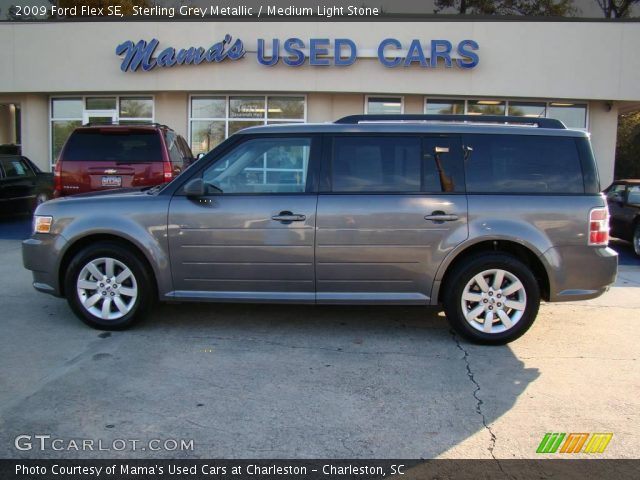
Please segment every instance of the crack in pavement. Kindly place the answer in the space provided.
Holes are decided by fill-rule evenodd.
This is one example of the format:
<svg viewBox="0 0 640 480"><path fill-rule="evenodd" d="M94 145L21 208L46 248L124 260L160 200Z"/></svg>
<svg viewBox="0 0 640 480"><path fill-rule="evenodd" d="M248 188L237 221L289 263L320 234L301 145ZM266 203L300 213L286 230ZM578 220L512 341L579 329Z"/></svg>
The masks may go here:
<svg viewBox="0 0 640 480"><path fill-rule="evenodd" d="M483 401L478 395L481 389L480 385L476 380L469 361L469 353L462 345L458 336L452 329L450 332L451 336L455 343L457 348L463 353L463 359L465 363L467 375L475 388L472 395L476 401L476 413L480 416L483 426L490 436L490 440L488 450L493 460L495 460L500 470L507 478L511 478L511 476L505 472L499 459L494 454L497 438L491 427L487 423L486 417L482 409Z"/></svg>

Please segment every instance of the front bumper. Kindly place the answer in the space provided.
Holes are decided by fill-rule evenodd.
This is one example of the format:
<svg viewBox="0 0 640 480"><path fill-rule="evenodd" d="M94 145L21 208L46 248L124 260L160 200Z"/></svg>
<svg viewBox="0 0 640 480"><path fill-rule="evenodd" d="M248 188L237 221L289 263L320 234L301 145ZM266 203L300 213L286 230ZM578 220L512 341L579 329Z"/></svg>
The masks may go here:
<svg viewBox="0 0 640 480"><path fill-rule="evenodd" d="M618 262L618 254L610 248L580 246L553 247L543 254L543 259L550 268L549 274L550 294L549 301L555 302L585 300L595 298L606 292L616 279Z"/></svg>
<svg viewBox="0 0 640 480"><path fill-rule="evenodd" d="M59 235L41 234L35 234L31 238L27 239L22 242L22 250L23 264L25 268L32 271L33 277L33 285L36 290L56 296L61 296L61 290L59 282L57 263L59 257L60 245L62 239Z"/></svg>

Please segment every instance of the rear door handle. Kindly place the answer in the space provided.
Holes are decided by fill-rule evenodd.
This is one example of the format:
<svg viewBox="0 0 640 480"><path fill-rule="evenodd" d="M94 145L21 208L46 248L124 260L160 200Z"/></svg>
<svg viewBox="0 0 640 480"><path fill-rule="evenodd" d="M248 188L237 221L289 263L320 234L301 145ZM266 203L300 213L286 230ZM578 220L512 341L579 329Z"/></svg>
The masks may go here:
<svg viewBox="0 0 640 480"><path fill-rule="evenodd" d="M424 217L425 221L426 220L432 221L436 223L440 223L450 221L456 221L459 219L458 215L452 214L446 214L440 211L436 211L431 214Z"/></svg>
<svg viewBox="0 0 640 480"><path fill-rule="evenodd" d="M285 223L289 223L295 221L306 221L306 216L302 214L294 214L289 211L282 211L277 215L271 216L272 220L279 221Z"/></svg>

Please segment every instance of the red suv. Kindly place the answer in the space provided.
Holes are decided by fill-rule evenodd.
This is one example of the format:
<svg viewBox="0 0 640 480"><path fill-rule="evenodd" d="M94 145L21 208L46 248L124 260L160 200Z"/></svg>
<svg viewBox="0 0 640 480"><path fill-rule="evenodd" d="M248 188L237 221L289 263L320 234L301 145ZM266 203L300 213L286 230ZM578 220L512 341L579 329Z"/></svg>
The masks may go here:
<svg viewBox="0 0 640 480"><path fill-rule="evenodd" d="M170 181L193 161L193 155L186 141L167 126L156 124L124 125L106 125L88 125L75 129L66 141L54 169L55 196L62 196L94 191L118 188L152 186Z"/></svg>

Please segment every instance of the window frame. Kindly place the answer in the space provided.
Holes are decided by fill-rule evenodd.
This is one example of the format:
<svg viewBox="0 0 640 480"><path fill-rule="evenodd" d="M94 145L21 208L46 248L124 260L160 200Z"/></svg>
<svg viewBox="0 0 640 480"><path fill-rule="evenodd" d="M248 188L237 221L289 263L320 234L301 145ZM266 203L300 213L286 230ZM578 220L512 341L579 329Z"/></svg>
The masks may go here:
<svg viewBox="0 0 640 480"><path fill-rule="evenodd" d="M423 100L423 113L426 114L428 102L430 99L434 101L464 101L464 115L469 115L469 102L487 100L505 102L505 116L510 116L510 104L526 103L545 104L545 117L530 117L533 118L554 118L549 116L549 110L551 106L559 106L552 104L565 103L571 103L576 106L585 106L585 127L567 127L570 129L585 131L589 131L590 125L590 102L587 100L568 101L543 99L519 99L500 97L475 97L445 96L438 95L434 96L425 96ZM482 113L476 116L481 117Z"/></svg>
<svg viewBox="0 0 640 480"><path fill-rule="evenodd" d="M188 99L187 138L185 139L191 151L193 152L192 144L193 122L197 121L212 122L224 122L224 137L223 141L229 138L229 123L235 121L244 121L261 122L261 125L273 124L302 123L307 123L308 107L308 98L307 94L288 93L263 94L259 93L253 94L245 92L236 94L232 93L221 93L212 92L206 93L189 94ZM268 101L269 97L277 97L284 98L299 97L303 99L304 106L303 119L298 119L286 118L270 119L268 115ZM264 102L264 116L260 119L256 118L230 117L230 98L233 97L262 97ZM209 98L214 97L223 98L225 102L225 113L224 117L193 117L193 99L204 98Z"/></svg>
<svg viewBox="0 0 640 480"><path fill-rule="evenodd" d="M404 96L391 95L377 94L366 94L364 100L364 109L363 107L364 114L369 114L369 99L374 98L390 98L399 99L401 106L401 110L399 114L405 114L405 100Z"/></svg>

